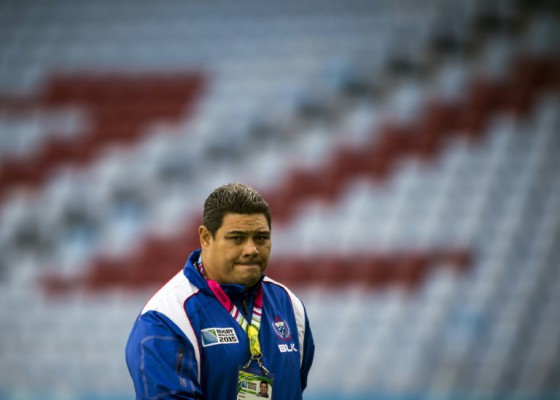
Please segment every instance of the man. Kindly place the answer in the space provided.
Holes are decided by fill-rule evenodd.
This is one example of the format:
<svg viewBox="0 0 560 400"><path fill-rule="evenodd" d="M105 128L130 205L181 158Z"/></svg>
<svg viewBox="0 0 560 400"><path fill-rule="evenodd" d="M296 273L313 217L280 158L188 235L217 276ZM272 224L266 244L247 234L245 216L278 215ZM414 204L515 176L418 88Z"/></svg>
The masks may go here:
<svg viewBox="0 0 560 400"><path fill-rule="evenodd" d="M268 391L268 385L266 382L262 381L261 380L260 387L260 392L258 393L258 397L265 398L269 398Z"/></svg>
<svg viewBox="0 0 560 400"><path fill-rule="evenodd" d="M202 225L198 229L201 249L191 253L183 269L156 293L142 310L134 325L126 347L126 361L135 387L137 399L195 399L226 400L257 398L257 382L268 382L269 396L275 400L301 400L314 354L314 343L304 305L289 289L264 275L271 249L271 215L268 205L257 191L243 184L233 183L218 188L209 195L204 204Z"/></svg>

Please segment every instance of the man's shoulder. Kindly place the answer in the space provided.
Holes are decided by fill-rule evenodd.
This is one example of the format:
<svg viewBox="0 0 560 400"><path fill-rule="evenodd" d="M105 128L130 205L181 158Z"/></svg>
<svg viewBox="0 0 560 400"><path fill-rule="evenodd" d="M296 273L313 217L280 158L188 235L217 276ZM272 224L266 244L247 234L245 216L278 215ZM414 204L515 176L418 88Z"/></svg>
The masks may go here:
<svg viewBox="0 0 560 400"><path fill-rule="evenodd" d="M292 296L296 296L288 286L265 275L263 278L262 282L269 285L269 287L276 287L281 290L285 292L289 295Z"/></svg>
<svg viewBox="0 0 560 400"><path fill-rule="evenodd" d="M296 296L292 290L285 285L265 275L263 282L266 286L277 292L282 293L289 298L290 301L297 307L303 307L302 301Z"/></svg>
<svg viewBox="0 0 560 400"><path fill-rule="evenodd" d="M183 270L181 270L159 289L146 304L142 311L142 314L151 311L156 311L165 314L176 311L178 307L182 309L186 300L199 292L199 288L190 281L185 275Z"/></svg>
<svg viewBox="0 0 560 400"><path fill-rule="evenodd" d="M198 293L200 293L200 289L189 280L182 270L181 270L155 293L144 307L138 320L151 325L155 321L171 321L192 343L196 343L196 334L186 309L186 304L189 299L196 298Z"/></svg>

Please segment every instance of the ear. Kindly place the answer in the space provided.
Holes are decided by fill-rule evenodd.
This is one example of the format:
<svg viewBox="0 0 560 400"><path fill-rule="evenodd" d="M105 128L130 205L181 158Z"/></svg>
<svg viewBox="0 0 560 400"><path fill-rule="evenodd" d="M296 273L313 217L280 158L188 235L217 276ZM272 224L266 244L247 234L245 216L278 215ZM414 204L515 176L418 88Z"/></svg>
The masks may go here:
<svg viewBox="0 0 560 400"><path fill-rule="evenodd" d="M203 225L200 225L198 229L199 236L201 247L201 248L205 249L209 247L211 243L212 239L212 235L210 231Z"/></svg>

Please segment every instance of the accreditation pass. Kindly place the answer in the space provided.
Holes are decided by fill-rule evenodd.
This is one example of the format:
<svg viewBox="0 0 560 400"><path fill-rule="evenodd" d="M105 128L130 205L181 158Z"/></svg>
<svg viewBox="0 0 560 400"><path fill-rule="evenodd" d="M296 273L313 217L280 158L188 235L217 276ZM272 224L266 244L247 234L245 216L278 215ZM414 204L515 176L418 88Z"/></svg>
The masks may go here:
<svg viewBox="0 0 560 400"><path fill-rule="evenodd" d="M263 376L254 374L246 370L240 368L238 378L238 389L237 400L250 400L267 398L268 399L272 399L272 394L273 376Z"/></svg>

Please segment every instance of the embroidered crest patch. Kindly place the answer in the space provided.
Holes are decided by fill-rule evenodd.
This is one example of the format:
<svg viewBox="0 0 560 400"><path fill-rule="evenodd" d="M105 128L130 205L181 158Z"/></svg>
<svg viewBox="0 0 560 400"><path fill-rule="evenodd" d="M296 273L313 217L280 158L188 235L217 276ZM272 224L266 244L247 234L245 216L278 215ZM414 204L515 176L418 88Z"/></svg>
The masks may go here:
<svg viewBox="0 0 560 400"><path fill-rule="evenodd" d="M278 317L275 317L275 319L273 323L272 323L274 331L277 335L277 336L283 340L287 340L291 339L291 334L290 329L287 323L283 320Z"/></svg>

